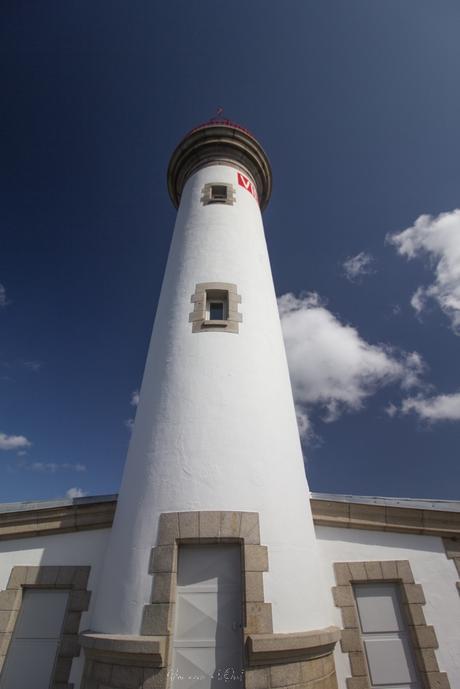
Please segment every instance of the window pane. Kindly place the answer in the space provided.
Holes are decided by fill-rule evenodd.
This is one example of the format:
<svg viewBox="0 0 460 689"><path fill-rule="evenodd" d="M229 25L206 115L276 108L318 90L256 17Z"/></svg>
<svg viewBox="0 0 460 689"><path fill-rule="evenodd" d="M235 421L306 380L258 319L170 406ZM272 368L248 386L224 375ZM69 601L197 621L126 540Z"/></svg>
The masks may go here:
<svg viewBox="0 0 460 689"><path fill-rule="evenodd" d="M405 639L395 638L373 638L369 637L365 639L364 644L371 678L372 686L393 684L410 683L415 681L414 670L407 642Z"/></svg>
<svg viewBox="0 0 460 689"><path fill-rule="evenodd" d="M396 632L404 628L400 613L396 589L393 584L367 584L363 585L356 585L354 588L361 625L363 633L390 632Z"/></svg>
<svg viewBox="0 0 460 689"><path fill-rule="evenodd" d="M224 306L223 302L211 302L209 310L210 314L209 316L210 320L224 320Z"/></svg>
<svg viewBox="0 0 460 689"><path fill-rule="evenodd" d="M370 583L354 585L354 590L359 617L363 643L367 659L372 689L392 689L396 687L400 689L421 689L418 680L407 634L407 627L401 612L397 585L393 583Z"/></svg>

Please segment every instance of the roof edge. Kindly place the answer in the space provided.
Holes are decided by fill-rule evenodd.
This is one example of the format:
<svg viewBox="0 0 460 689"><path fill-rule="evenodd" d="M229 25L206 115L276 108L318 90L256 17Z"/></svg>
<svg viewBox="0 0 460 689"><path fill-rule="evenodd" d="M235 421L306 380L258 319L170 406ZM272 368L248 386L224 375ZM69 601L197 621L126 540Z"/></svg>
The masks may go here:
<svg viewBox="0 0 460 689"><path fill-rule="evenodd" d="M416 507L398 504L370 504L361 500L400 501L412 501L408 498L371 498L363 496L351 496L320 494L314 493L311 497L311 506L315 525L345 528L435 536L443 538L460 538L460 510ZM110 528L112 524L117 502L117 495L104 495L84 498L68 499L22 503L0 504L0 540L23 538L96 529ZM446 503L451 506L454 501L418 501L423 502Z"/></svg>

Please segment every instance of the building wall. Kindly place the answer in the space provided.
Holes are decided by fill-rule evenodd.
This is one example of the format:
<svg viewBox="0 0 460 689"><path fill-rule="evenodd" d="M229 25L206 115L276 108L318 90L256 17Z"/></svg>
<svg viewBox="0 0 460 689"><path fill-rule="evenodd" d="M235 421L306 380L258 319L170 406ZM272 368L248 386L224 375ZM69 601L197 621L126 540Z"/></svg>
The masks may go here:
<svg viewBox="0 0 460 689"><path fill-rule="evenodd" d="M398 560L409 560L415 581L423 587L426 600L424 611L427 624L433 626L440 646L436 653L440 670L447 673L452 687L460 687L460 597L457 587L458 575L453 561L447 558L442 538L429 536L317 526L316 530L320 555L323 561L327 583L331 590L336 583L333 568L335 562ZM345 678L351 676L348 655L341 652L338 644L335 653L339 689L346 689ZM336 608L335 625L342 627L340 610Z"/></svg>
<svg viewBox="0 0 460 689"><path fill-rule="evenodd" d="M102 529L27 538L13 539L0 541L0 591L5 589L12 569L16 566L58 566L71 565L92 566L88 585L88 590L92 592L89 610L82 615L80 630L90 628L91 615L94 604L101 563L105 553L109 529ZM79 688L84 659L82 653L73 663L70 680Z"/></svg>

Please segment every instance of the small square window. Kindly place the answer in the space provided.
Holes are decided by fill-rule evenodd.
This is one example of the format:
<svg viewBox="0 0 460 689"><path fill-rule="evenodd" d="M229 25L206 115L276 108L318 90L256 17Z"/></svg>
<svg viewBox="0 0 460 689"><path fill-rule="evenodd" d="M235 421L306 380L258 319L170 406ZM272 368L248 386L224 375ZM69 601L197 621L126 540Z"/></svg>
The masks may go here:
<svg viewBox="0 0 460 689"><path fill-rule="evenodd" d="M226 185L211 185L211 200L215 202L226 202L228 194L228 189Z"/></svg>
<svg viewBox="0 0 460 689"><path fill-rule="evenodd" d="M202 189L201 203L204 205L215 204L233 205L235 201L235 194L233 185L229 183L218 182L216 183L206 183Z"/></svg>
<svg viewBox="0 0 460 689"><path fill-rule="evenodd" d="M228 317L228 292L221 290L206 290L206 321L225 321Z"/></svg>
<svg viewBox="0 0 460 689"><path fill-rule="evenodd" d="M217 331L236 334L239 332L239 325L242 321L242 315L238 310L238 306L241 302L241 296L237 292L237 286L232 283L216 282L198 283L192 296L191 300L194 305L193 311L189 315L189 320L192 324L192 333Z"/></svg>

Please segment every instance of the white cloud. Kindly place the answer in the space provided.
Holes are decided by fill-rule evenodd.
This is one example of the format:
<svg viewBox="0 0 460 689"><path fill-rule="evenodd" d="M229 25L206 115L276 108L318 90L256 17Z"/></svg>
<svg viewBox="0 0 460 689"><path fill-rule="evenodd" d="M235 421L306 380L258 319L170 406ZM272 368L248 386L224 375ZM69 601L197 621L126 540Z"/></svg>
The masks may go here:
<svg viewBox="0 0 460 689"><path fill-rule="evenodd" d="M390 402L385 409L386 414L391 418L395 417L396 416L398 412L398 408L394 403Z"/></svg>
<svg viewBox="0 0 460 689"><path fill-rule="evenodd" d="M131 395L130 404L135 407L137 407L139 403L140 395L139 397L139 392L140 391L136 390L131 393ZM127 429L131 432L133 428L134 424L134 418L127 418L129 419L125 419L124 424Z"/></svg>
<svg viewBox="0 0 460 689"><path fill-rule="evenodd" d="M356 281L361 277L373 273L374 271L372 267L374 260L370 253L363 251L356 255L348 258L344 261L342 265L345 277L352 282Z"/></svg>
<svg viewBox="0 0 460 689"><path fill-rule="evenodd" d="M88 493L86 492L82 489L78 487L73 487L68 489L66 493L66 497L72 499L76 498L85 497Z"/></svg>
<svg viewBox="0 0 460 689"><path fill-rule="evenodd" d="M412 412L416 414L421 418L430 422L443 421L460 421L460 391L459 393L445 394L429 397L418 396L404 399L401 406L401 413L406 414Z"/></svg>
<svg viewBox="0 0 460 689"><path fill-rule="evenodd" d="M30 447L31 443L27 438L21 435L20 436L10 435L0 432L0 450L17 450L21 448Z"/></svg>
<svg viewBox="0 0 460 689"><path fill-rule="evenodd" d="M297 423L301 440L308 441L311 435L312 431L311 422L306 412L301 407L296 407L296 411Z"/></svg>
<svg viewBox="0 0 460 689"><path fill-rule="evenodd" d="M34 462L29 464L24 462L24 467L29 469L33 471L42 472L47 472L54 473L58 470L59 466L57 463L53 463L49 462L48 463L38 462Z"/></svg>
<svg viewBox="0 0 460 689"><path fill-rule="evenodd" d="M297 408L306 418L300 417L299 426L304 435L309 433L308 411L314 406L320 407L325 413L324 421L333 421L346 411L356 411L362 407L366 399L380 387L396 382L406 389L418 385L424 366L420 354L399 352L385 345L371 345L363 339L355 328L342 323L328 310L314 292L298 298L290 292L280 297L278 301L294 396Z"/></svg>
<svg viewBox="0 0 460 689"><path fill-rule="evenodd" d="M61 470L69 470L78 472L82 472L86 471L86 466L80 463L73 464L69 463L39 462L34 462L30 463L24 463L22 466L33 471L48 473L54 473Z"/></svg>
<svg viewBox="0 0 460 689"><path fill-rule="evenodd" d="M411 305L418 315L422 312L425 307L427 300L424 287L418 287L416 291L412 296L410 302Z"/></svg>
<svg viewBox="0 0 460 689"><path fill-rule="evenodd" d="M27 361L23 362L25 367L34 372L38 372L42 367L43 363L39 361L31 360L32 361Z"/></svg>
<svg viewBox="0 0 460 689"><path fill-rule="evenodd" d="M6 306L9 302L8 298L7 300L6 290L3 284L0 283L0 308Z"/></svg>
<svg viewBox="0 0 460 689"><path fill-rule="evenodd" d="M435 278L433 283L427 286L419 286L411 300L411 304L418 314L425 308L426 302L430 299L434 299L445 314L450 319L452 330L460 336L460 209L456 209L450 212L443 213L434 218L429 215L422 215L415 221L414 225L400 232L388 236L387 240L397 248L398 253L410 259L425 255L429 257L433 265Z"/></svg>

